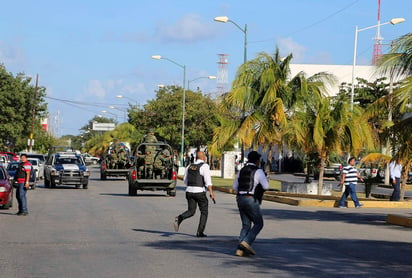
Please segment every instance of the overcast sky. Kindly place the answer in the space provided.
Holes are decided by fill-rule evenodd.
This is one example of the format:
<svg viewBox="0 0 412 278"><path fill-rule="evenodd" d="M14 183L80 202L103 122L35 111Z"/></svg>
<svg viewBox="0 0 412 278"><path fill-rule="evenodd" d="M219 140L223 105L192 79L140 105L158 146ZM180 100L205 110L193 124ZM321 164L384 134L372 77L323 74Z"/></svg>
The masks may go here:
<svg viewBox="0 0 412 278"><path fill-rule="evenodd" d="M252 59L260 52L273 53L278 46L282 55L293 54L292 63L352 64L355 27L364 28L377 24L378 0L258 0L254 1L218 0L198 1L140 0L73 0L69 1L29 0L17 0L2 2L0 22L0 62L13 74L22 72L29 76L39 75L39 84L47 89L50 116L58 115L57 136L68 134L78 135L80 128L96 115L116 118L121 123L124 119L124 112L128 102L142 104L155 97L157 84L182 85L183 69L167 60L154 60L150 58L157 53L187 67L187 80L218 74L218 54L228 54L228 70L229 84L233 79L237 68L243 61L244 33L233 24L212 21L215 16L227 16L243 29L247 23L248 35L248 59ZM381 27L385 53L391 40L412 31L412 0L381 0L381 24L395 17L406 17L406 22L396 25L386 25ZM370 65L376 28L359 32L357 65ZM214 94L218 91L216 81L202 78L190 83L192 89L199 87L203 92ZM127 98L120 99L115 96L120 94ZM109 109L110 104L116 109Z"/></svg>

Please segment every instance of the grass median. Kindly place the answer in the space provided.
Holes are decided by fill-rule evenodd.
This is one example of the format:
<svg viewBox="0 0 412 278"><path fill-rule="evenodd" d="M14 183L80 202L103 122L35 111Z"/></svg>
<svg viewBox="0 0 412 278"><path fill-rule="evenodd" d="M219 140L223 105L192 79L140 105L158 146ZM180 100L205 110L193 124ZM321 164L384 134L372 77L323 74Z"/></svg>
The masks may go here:
<svg viewBox="0 0 412 278"><path fill-rule="evenodd" d="M225 188L231 189L234 181L234 179L226 179L219 177L212 177L212 182L214 186L217 186ZM275 191L281 191L281 182L274 180L270 180L269 183L270 186L269 189Z"/></svg>

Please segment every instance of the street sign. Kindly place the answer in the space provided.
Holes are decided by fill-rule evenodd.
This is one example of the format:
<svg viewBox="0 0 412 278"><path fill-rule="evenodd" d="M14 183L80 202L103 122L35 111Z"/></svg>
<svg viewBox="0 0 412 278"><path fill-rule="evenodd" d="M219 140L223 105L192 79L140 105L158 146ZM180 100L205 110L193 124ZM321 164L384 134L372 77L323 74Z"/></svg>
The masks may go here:
<svg viewBox="0 0 412 278"><path fill-rule="evenodd" d="M110 131L115 129L115 124L113 123L93 123L92 130L99 131Z"/></svg>

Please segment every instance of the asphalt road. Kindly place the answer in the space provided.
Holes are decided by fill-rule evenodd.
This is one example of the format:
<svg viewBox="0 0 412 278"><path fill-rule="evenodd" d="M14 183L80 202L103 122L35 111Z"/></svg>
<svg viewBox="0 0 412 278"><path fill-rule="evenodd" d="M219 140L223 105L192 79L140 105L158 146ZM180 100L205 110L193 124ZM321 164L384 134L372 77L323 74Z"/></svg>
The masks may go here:
<svg viewBox="0 0 412 278"><path fill-rule="evenodd" d="M217 192L217 204L210 203L209 218L206 230L208 237L199 239L195 235L199 214L183 222L178 233L173 232L172 223L175 216L187 208L181 184L175 198L166 197L163 192L145 192L136 197L128 197L126 180L118 179L98 180L98 171L94 169L88 190L79 189L69 186L47 189L40 184L38 188L28 192L30 214L26 216L15 216L16 206L9 210L0 210L0 277L24 278L63 277L126 277L201 277L404 277L410 277L412 272L412 234L410 228L389 225L384 222L388 211L381 209L350 209L297 207L265 201L262 206L265 226L254 245L257 255L253 257L234 257L240 225L240 220L233 195ZM405 210L390 209L390 213L401 212L405 215Z"/></svg>

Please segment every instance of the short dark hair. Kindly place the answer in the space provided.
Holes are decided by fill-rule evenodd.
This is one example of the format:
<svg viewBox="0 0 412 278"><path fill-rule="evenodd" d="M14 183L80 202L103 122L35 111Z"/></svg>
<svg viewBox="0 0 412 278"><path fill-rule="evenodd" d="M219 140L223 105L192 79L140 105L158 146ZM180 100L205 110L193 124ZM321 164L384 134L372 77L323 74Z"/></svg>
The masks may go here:
<svg viewBox="0 0 412 278"><path fill-rule="evenodd" d="M255 151L251 151L248 155L248 162L254 163L260 160L261 155L257 152Z"/></svg>
<svg viewBox="0 0 412 278"><path fill-rule="evenodd" d="M21 156L20 157L24 156L25 157L27 158L27 154L23 153L19 155Z"/></svg>
<svg viewBox="0 0 412 278"><path fill-rule="evenodd" d="M356 157L353 157L353 156L349 158L348 163L349 165L350 161L351 161L355 159L356 161Z"/></svg>

